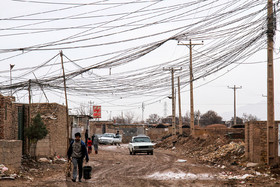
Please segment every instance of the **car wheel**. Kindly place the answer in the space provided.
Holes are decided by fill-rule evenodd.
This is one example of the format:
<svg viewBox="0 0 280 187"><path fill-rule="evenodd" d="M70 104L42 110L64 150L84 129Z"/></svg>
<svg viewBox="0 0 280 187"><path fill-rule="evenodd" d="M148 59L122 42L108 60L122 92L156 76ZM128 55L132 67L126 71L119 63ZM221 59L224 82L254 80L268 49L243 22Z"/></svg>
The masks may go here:
<svg viewBox="0 0 280 187"><path fill-rule="evenodd" d="M129 150L130 155L132 155L132 152Z"/></svg>
<svg viewBox="0 0 280 187"><path fill-rule="evenodd" d="M153 151L151 151L150 154L153 155Z"/></svg>
<svg viewBox="0 0 280 187"><path fill-rule="evenodd" d="M135 155L137 153L134 151L132 151L132 154Z"/></svg>
<svg viewBox="0 0 280 187"><path fill-rule="evenodd" d="M147 152L147 156L148 155L151 153Z"/></svg>

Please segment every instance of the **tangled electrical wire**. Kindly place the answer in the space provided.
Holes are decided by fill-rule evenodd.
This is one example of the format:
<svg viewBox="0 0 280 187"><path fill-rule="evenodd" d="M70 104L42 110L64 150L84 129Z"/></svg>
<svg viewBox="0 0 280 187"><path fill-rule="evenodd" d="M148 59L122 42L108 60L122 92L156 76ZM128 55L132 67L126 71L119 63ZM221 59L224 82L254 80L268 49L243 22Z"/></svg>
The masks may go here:
<svg viewBox="0 0 280 187"><path fill-rule="evenodd" d="M114 97L111 101L106 100L106 103L111 104L121 96L125 98L136 98L148 96L154 97L146 101L151 104L167 95L171 86L170 74L161 70L165 67L183 67L182 71L176 72L176 76L181 76L181 87L185 87L192 81L196 81L221 71L232 65L240 65L247 59L266 47L267 19L267 4L261 1L245 0L233 0L225 2L220 0L194 0L186 2L174 1L145 0L139 1L128 0L124 1L99 1L87 3L77 3L29 0L14 0L15 3L22 3L39 4L43 6L50 5L58 5L63 7L45 11L0 18L2 22L15 23L13 26L0 28L0 40L11 37L22 38L27 36L32 38L33 35L47 36L49 34L71 31L72 34L55 39L49 39L45 41L24 46L7 48L0 47L0 62L8 59L39 52L63 50L64 63L71 65L71 69L66 71L67 89L70 95L83 95L103 98ZM0 91L4 93L12 89L14 93L18 93L30 87L40 87L49 92L58 93L63 91L63 77L58 62L52 63L54 59L58 60L59 54L55 54L52 58L36 66L26 67L16 70L21 73L13 79L13 85L9 84L8 76L0 76ZM174 59L144 67L139 64L138 60L172 41L187 43L189 39L196 41L204 41L205 45L195 49L193 56L193 80L190 80L189 63L189 57L186 49L186 54ZM96 70L123 67L134 62L138 69L130 69L107 75L90 72ZM70 50L86 51L91 50L96 51L96 55L72 59ZM52 27L48 24L63 21L73 24ZM34 73L43 71L48 73L37 75L36 79L30 77ZM94 10L82 11L86 7L94 7ZM142 102L137 101L131 106L136 106ZM7 71L0 71L0 75L9 73ZM276 18L280 9L275 9ZM75 15L73 10L79 10ZM91 21L94 23L82 23ZM92 65L86 65L88 61Z"/></svg>

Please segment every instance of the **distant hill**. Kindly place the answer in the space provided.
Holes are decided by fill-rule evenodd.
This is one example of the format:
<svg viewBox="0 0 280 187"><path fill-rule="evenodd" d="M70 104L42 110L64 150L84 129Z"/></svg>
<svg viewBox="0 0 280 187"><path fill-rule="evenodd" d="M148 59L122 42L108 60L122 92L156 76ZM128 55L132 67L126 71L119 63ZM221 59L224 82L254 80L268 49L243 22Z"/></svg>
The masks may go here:
<svg viewBox="0 0 280 187"><path fill-rule="evenodd" d="M241 118L243 113L250 114L257 116L258 118L262 120L266 120L267 118L267 106L266 101L263 101L258 103L252 104L251 104L240 107L237 108L237 116ZM275 119L280 120L280 103L275 101ZM226 112L221 114L221 115L223 118L223 120L230 120L233 116L233 111L229 111L231 112Z"/></svg>

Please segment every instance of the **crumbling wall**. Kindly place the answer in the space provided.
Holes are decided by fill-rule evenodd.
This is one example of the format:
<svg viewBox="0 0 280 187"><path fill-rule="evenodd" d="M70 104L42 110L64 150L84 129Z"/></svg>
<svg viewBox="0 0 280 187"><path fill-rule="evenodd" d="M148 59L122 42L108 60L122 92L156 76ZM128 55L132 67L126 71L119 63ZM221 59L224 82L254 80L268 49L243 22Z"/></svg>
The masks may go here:
<svg viewBox="0 0 280 187"><path fill-rule="evenodd" d="M10 169L17 171L19 171L21 166L22 150L22 141L18 140L0 140L0 163L3 164Z"/></svg>
<svg viewBox="0 0 280 187"><path fill-rule="evenodd" d="M255 122L249 122L245 124L245 155L248 160L252 162L261 163L266 163L267 161L267 122L265 121L257 121Z"/></svg>
<svg viewBox="0 0 280 187"><path fill-rule="evenodd" d="M56 103L40 103L36 104L31 104L31 118L35 117L38 113L40 113L43 121L47 128L49 132L47 137L42 140L38 142L37 148L38 150L36 154L38 155L36 156L53 156L55 155L66 156L67 144L67 138L66 115L66 107L58 104ZM43 155L46 154L48 155Z"/></svg>
<svg viewBox="0 0 280 187"><path fill-rule="evenodd" d="M245 137L245 132L244 128L212 128L214 129L206 128L195 128L195 136L229 136L229 139L231 134L239 134L240 139L244 139Z"/></svg>
<svg viewBox="0 0 280 187"><path fill-rule="evenodd" d="M6 139L8 140L17 139L17 127L14 122L14 117L18 114L13 111L13 103L15 99L14 97L10 97L10 96L7 97L0 95L0 139Z"/></svg>

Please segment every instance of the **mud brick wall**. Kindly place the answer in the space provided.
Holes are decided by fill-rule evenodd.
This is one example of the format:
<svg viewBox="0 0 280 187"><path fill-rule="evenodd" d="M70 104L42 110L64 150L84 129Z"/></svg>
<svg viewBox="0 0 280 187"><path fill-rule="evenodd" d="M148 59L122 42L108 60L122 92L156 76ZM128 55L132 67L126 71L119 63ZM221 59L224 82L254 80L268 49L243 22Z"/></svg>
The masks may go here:
<svg viewBox="0 0 280 187"><path fill-rule="evenodd" d="M227 136L229 134L240 134L240 136L243 140L245 137L245 130L242 128L215 128L211 129L203 128L196 128L195 131L195 136L202 136L200 137L207 136Z"/></svg>
<svg viewBox="0 0 280 187"><path fill-rule="evenodd" d="M22 141L18 140L0 140L0 164L3 164L10 169L14 171L19 171L21 166L22 150Z"/></svg>
<svg viewBox="0 0 280 187"><path fill-rule="evenodd" d="M66 156L67 144L67 138L66 115L66 107L58 104L56 103L41 103L39 104L32 104L31 107L31 118L35 117L38 113L40 113L43 121L45 124L49 132L48 136L44 139L39 141L37 146L37 150L36 154L39 156L52 156L57 155L62 156Z"/></svg>
<svg viewBox="0 0 280 187"><path fill-rule="evenodd" d="M15 113L13 110L13 103L15 100L15 98L13 97L5 97L2 95L0 95L0 139L9 139L7 140L17 139L17 127L14 122L14 119Z"/></svg>
<svg viewBox="0 0 280 187"><path fill-rule="evenodd" d="M267 125L266 121L259 121L257 122L250 122L245 124L245 131L246 129L245 136L245 149L246 153L245 154L249 161L259 163L266 163L267 161Z"/></svg>
<svg viewBox="0 0 280 187"><path fill-rule="evenodd" d="M248 160L252 162L261 163L267 163L267 122L265 121L258 121L254 122L249 122L245 124L245 155ZM279 124L279 121L275 121L276 124ZM278 129L277 127L277 131L278 133Z"/></svg>
<svg viewBox="0 0 280 187"><path fill-rule="evenodd" d="M151 139L152 140L158 140L163 139L161 138L171 133L168 128L149 128L146 132L146 133Z"/></svg>

